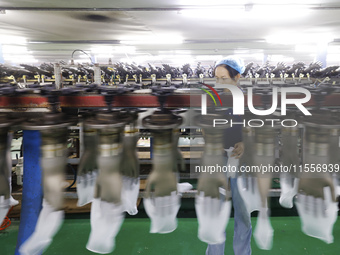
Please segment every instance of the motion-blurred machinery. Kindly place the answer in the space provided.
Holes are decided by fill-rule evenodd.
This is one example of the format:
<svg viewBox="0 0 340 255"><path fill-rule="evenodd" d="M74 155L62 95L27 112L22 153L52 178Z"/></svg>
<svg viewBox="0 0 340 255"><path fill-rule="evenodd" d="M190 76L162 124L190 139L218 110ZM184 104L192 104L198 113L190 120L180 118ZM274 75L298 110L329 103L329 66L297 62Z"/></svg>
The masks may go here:
<svg viewBox="0 0 340 255"><path fill-rule="evenodd" d="M199 221L199 239L211 244L223 241L223 229L219 229L216 234L205 231L213 226L220 228L227 225L230 211L230 196L228 178L238 178L239 188L244 200L248 200L248 211L259 210L258 224L255 232L257 243L261 249L271 249L273 230L270 226L268 196L279 196L282 207L292 208L294 197L302 222L303 232L329 243L333 242L332 229L337 213L336 198L339 193L338 183L340 168L339 132L340 128L340 91L339 66L323 67L318 63L297 63L287 67L283 62L273 66L268 63L262 66L249 63L239 85L247 95L248 88L252 88L252 105L258 109L265 110L271 108L274 98L273 87L279 92L284 88L304 88L312 96L304 105L313 115L305 117L297 107L288 106L286 116L279 111L282 101L278 101L278 111L265 116L245 114L241 125L245 150L239 162L224 161L223 130L230 127L230 121L224 114L227 108L233 106L233 95L222 88L210 89L215 85L211 68L198 64L194 71L188 64L178 68L167 65L159 67L119 63L104 65L69 65L58 63L42 65L38 67L26 65L19 67L0 66L0 107L2 111L0 129L0 183L0 221L4 218L10 206L10 186L7 154L8 150L8 135L11 130L40 130L41 141L38 146L43 188L43 209L38 217L38 224L22 242L21 249L22 254L30 254L43 251L50 243L62 222L65 196L79 198L78 207L92 202L91 219L91 232L87 246L89 250L100 253L109 253L115 248L114 240L124 219L124 212L134 215L138 212L136 204L139 197L144 197L144 206L151 220L150 233L169 233L177 227L176 215L180 207L180 196L196 198L196 208ZM238 169L236 175L206 172L196 175L194 169L206 169L214 165L232 165ZM206 206L220 208L222 225L215 222L210 214L203 211ZM64 169L74 169L70 178L77 182L77 193L64 183L70 173ZM33 177L26 166L30 163L24 152L24 171L23 184ZM180 178L197 180L197 190L191 190L192 185L179 183ZM208 112L201 111L202 95L208 92L210 98L207 102ZM281 179L281 189L271 189L271 178ZM215 119L228 119L228 124L222 127L214 127ZM47 229L39 223L48 217L55 222ZM315 233L321 223L328 226L324 233ZM289 99L301 99L301 93L289 93ZM324 209L312 214L307 214L316 207ZM144 142L148 142L146 148L140 145ZM216 96L223 105L217 103Z"/></svg>

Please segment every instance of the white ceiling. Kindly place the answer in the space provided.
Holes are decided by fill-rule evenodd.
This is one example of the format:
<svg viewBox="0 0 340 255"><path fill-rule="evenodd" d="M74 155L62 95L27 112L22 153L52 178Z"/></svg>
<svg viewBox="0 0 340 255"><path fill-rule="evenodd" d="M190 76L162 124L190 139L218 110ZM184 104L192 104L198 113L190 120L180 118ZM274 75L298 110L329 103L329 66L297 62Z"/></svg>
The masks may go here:
<svg viewBox="0 0 340 255"><path fill-rule="evenodd" d="M212 0L208 1L192 0L146 0L142 1L134 0L106 0L92 1L88 0L58 1L0 0L0 9L4 10L5 14L0 14L0 41L3 45L2 49L6 62L23 62L32 59L14 58L15 56L32 55L38 62L47 61L55 62L60 60L69 61L73 50L81 49L89 53L97 62L106 63L111 56L113 62L130 60L138 62L167 63L199 62L212 63L214 59L230 54L240 54L246 61L255 61L261 64L264 59L270 60L274 65L277 61L292 62L303 61L308 63L314 60L326 46L328 41L328 64L340 64L340 1L311 0L307 1L267 1L232 1ZM140 41L157 40L161 37L168 42L173 39L183 39L183 44L154 44L140 45ZM17 50L11 46L22 43L19 39L7 40L8 36L23 37L28 41ZM132 40L131 44L121 44L120 41ZM74 57L79 60L82 54L77 52ZM279 35L281 44L275 41ZM252 9L245 12L245 7ZM85 57L81 61L88 61Z"/></svg>

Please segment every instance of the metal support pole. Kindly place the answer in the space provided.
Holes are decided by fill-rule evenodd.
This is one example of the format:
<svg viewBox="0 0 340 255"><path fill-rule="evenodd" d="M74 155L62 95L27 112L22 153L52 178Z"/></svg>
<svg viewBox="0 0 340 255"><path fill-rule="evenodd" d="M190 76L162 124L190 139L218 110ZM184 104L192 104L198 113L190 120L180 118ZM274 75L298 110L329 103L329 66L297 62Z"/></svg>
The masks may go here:
<svg viewBox="0 0 340 255"><path fill-rule="evenodd" d="M99 65L97 64L95 64L94 69L94 83L98 84L100 87L101 83L101 70Z"/></svg>
<svg viewBox="0 0 340 255"><path fill-rule="evenodd" d="M23 185L21 213L19 230L15 255L20 255L19 251L19 247L29 238L34 231L42 206L43 191L42 187L41 174L41 170L39 161L40 155L40 131L23 130L23 141L24 163Z"/></svg>
<svg viewBox="0 0 340 255"><path fill-rule="evenodd" d="M62 87L62 77L61 68L60 64L56 63L54 65L54 69L55 83L56 89L61 89Z"/></svg>

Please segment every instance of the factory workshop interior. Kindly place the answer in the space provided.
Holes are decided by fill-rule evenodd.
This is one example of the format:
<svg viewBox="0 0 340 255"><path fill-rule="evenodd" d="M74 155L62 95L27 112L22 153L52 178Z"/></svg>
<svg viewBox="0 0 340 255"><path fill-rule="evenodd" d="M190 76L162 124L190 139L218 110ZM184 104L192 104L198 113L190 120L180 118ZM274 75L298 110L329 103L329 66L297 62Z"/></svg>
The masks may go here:
<svg viewBox="0 0 340 255"><path fill-rule="evenodd" d="M227 255L337 255L340 250L340 225L338 218L340 187L340 2L335 0L242 0L238 1L224 0L112 0L91 1L87 0L0 0L0 255L73 255L102 254L125 255Z"/></svg>

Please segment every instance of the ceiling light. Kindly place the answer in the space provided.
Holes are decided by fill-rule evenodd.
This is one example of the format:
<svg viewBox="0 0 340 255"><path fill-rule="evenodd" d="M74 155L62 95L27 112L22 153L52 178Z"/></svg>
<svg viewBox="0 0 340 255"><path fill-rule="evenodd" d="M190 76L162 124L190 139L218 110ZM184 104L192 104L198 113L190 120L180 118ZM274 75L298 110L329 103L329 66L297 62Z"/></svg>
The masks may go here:
<svg viewBox="0 0 340 255"><path fill-rule="evenodd" d="M264 57L264 53L253 53L249 54L245 54L240 57L244 58L248 58L253 59L260 61L263 61Z"/></svg>
<svg viewBox="0 0 340 255"><path fill-rule="evenodd" d="M245 19L268 20L286 20L288 14L290 19L300 19L312 12L313 10L306 5L289 5L285 4L281 5L265 4L258 5L250 4L246 4L244 5L229 5L213 6L211 5L197 8L192 8L184 9L178 12L177 13L186 17L199 19L218 20L232 20L237 18L239 20Z"/></svg>
<svg viewBox="0 0 340 255"><path fill-rule="evenodd" d="M163 45L181 44L183 43L183 39L178 37L160 36L158 37L153 37L137 38L134 40L124 40L120 41L121 44L130 45L156 45L165 44Z"/></svg>
<svg viewBox="0 0 340 255"><path fill-rule="evenodd" d="M90 63L90 61L91 60L87 59L88 60L80 58L78 59L74 59L74 62L77 63Z"/></svg>
<svg viewBox="0 0 340 255"><path fill-rule="evenodd" d="M122 58L121 57L120 62L127 63L132 63L133 61L129 58Z"/></svg>
<svg viewBox="0 0 340 255"><path fill-rule="evenodd" d="M134 61L139 63L143 63L149 61L155 61L162 60L162 56L159 55L155 56L149 55L145 55L143 56L138 56L133 58Z"/></svg>
<svg viewBox="0 0 340 255"><path fill-rule="evenodd" d="M288 45L305 44L323 44L331 42L335 39L334 38L333 36L327 33L299 33L287 32L283 32L281 33L269 36L265 38L267 43L278 44Z"/></svg>
<svg viewBox="0 0 340 255"><path fill-rule="evenodd" d="M4 45L3 44L2 49L3 54L22 54L29 53L29 51L28 51L26 46L9 45Z"/></svg>
<svg viewBox="0 0 340 255"><path fill-rule="evenodd" d="M330 54L328 55L327 56L327 62L333 62L337 64L340 64L340 54Z"/></svg>
<svg viewBox="0 0 340 255"><path fill-rule="evenodd" d="M116 53L131 54L136 52L136 47L132 46L114 46L114 52Z"/></svg>
<svg viewBox="0 0 340 255"><path fill-rule="evenodd" d="M295 46L295 51L298 52L308 52L306 53L313 52L311 53L316 52L317 52L317 47L316 45L304 44L298 44L296 45Z"/></svg>
<svg viewBox="0 0 340 255"><path fill-rule="evenodd" d="M235 49L234 52L235 55L240 54L246 54L250 53L250 50L248 49Z"/></svg>
<svg viewBox="0 0 340 255"><path fill-rule="evenodd" d="M209 8L195 9L181 10L180 14L184 16L189 18L194 19L194 18L202 20L202 19L213 20L229 20L242 17L243 14L244 16L245 11L243 6L239 7L233 7Z"/></svg>
<svg viewBox="0 0 340 255"><path fill-rule="evenodd" d="M81 59L89 59L89 56L84 54L80 54L76 57L79 57ZM107 56L107 55L106 54L106 56Z"/></svg>
<svg viewBox="0 0 340 255"><path fill-rule="evenodd" d="M97 47L92 47L91 50L92 53L95 54L111 54L113 51L113 47L111 46L95 46Z"/></svg>
<svg viewBox="0 0 340 255"><path fill-rule="evenodd" d="M113 58L114 56L115 55L107 54L96 54L95 56L96 58L100 58L102 59L105 58L103 59ZM81 58L83 58L82 56Z"/></svg>
<svg viewBox="0 0 340 255"><path fill-rule="evenodd" d="M173 55L169 54L165 54L163 55L159 55L162 59L166 60L168 59L172 59L187 58L188 60L192 60L192 55L188 55L182 54L184 55L179 54Z"/></svg>
<svg viewBox="0 0 340 255"><path fill-rule="evenodd" d="M175 64L180 65L184 64L191 63L195 60L194 59L192 55L188 55L184 54L182 55L178 54L174 55L168 54L170 55L164 54L166 55L159 55L164 61L165 62L171 62Z"/></svg>
<svg viewBox="0 0 340 255"><path fill-rule="evenodd" d="M7 45L5 44L12 45L20 45L27 44L27 42L26 38L18 36L6 35L1 35L0 40L0 44Z"/></svg>
<svg viewBox="0 0 340 255"><path fill-rule="evenodd" d="M308 9L309 10L311 6L310 4L288 4L285 3L281 4L259 4L253 5L253 9L254 11L259 10L277 11L281 10L288 11L298 10L300 11Z"/></svg>
<svg viewBox="0 0 340 255"><path fill-rule="evenodd" d="M36 59L31 55L19 55L21 56L15 55L7 55L7 54L3 56L5 61L7 61L15 63L35 63L39 61Z"/></svg>
<svg viewBox="0 0 340 255"><path fill-rule="evenodd" d="M222 59L223 56L221 55L198 55L197 57L196 55L196 60L201 60L201 61L203 60L208 61L208 60L212 61L216 61L220 59Z"/></svg>
<svg viewBox="0 0 340 255"><path fill-rule="evenodd" d="M292 57L288 57L281 55L268 55L267 61L268 59L268 61L277 62L284 62L289 63L294 62L294 58Z"/></svg>
<svg viewBox="0 0 340 255"><path fill-rule="evenodd" d="M286 20L288 16L290 20L296 19L300 19L307 15L309 15L312 11L308 6L302 5L254 5L252 11L248 13L250 14L252 18L265 19L275 20L282 19Z"/></svg>
<svg viewBox="0 0 340 255"><path fill-rule="evenodd" d="M340 47L338 46L329 46L327 49L327 53L330 54L340 54Z"/></svg>
<svg viewBox="0 0 340 255"><path fill-rule="evenodd" d="M138 56L130 58L123 58L119 61L124 62L132 63L133 62L139 64L145 64L149 62L159 61L162 60L162 57L158 55L156 56L146 55L142 55L144 56Z"/></svg>
<svg viewBox="0 0 340 255"><path fill-rule="evenodd" d="M190 50L174 50L174 52L173 50L174 54L191 55L192 51Z"/></svg>

